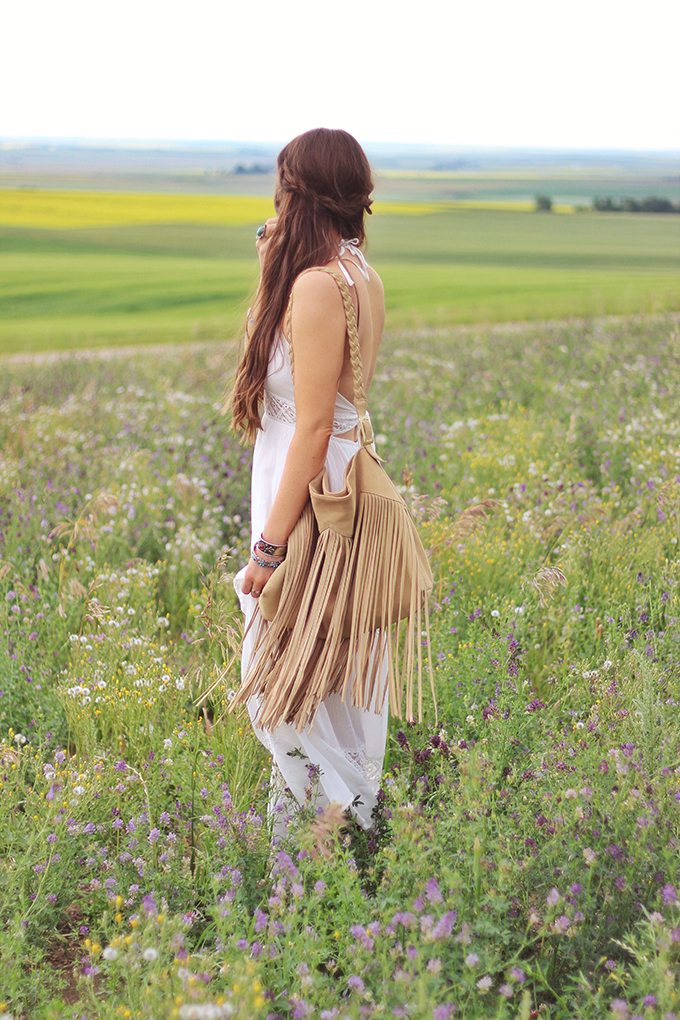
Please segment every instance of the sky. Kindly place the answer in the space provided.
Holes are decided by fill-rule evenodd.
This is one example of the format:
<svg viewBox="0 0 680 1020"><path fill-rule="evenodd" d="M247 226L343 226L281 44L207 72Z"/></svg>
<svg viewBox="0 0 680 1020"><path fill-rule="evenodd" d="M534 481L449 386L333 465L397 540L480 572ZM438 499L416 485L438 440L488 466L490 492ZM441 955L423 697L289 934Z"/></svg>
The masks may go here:
<svg viewBox="0 0 680 1020"><path fill-rule="evenodd" d="M15 2L3 8L3 51L0 66L0 137L282 141L314 126L344 127L363 142L402 142L454 146L680 150L680 83L677 49L680 32L680 0L514 0L275 0L162 0L36 0Z"/></svg>

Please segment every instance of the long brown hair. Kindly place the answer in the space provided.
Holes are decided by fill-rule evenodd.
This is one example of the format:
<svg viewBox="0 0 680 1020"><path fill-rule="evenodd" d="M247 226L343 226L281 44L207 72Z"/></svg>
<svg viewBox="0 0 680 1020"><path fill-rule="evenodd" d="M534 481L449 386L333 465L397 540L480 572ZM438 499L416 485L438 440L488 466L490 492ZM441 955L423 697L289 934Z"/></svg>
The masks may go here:
<svg viewBox="0 0 680 1020"><path fill-rule="evenodd" d="M253 438L261 425L260 409L272 346L282 322L293 284L298 275L307 268L324 265L337 255L337 237L365 240L364 217L370 210L373 183L370 165L359 143L347 131L318 128L297 136L282 149L277 158L278 178L276 197L277 225L267 248L255 302L255 320L242 350L231 396L232 421L234 428L243 430L248 438Z"/></svg>

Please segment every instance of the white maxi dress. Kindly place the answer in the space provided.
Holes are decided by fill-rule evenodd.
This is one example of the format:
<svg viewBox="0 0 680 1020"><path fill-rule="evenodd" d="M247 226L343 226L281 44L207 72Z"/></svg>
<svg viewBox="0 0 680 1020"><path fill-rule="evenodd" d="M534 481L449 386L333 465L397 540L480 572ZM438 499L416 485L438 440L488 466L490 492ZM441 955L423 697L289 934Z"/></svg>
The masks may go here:
<svg viewBox="0 0 680 1020"><path fill-rule="evenodd" d="M285 834L285 820L299 804L304 804L313 786L312 801L319 808L335 802L350 811L363 827L369 828L382 774L388 719L387 707L374 705L371 710L356 708L334 693L322 703L312 726L299 732L290 724L281 724L270 732L258 727L259 697L250 698L248 709L256 735L271 754L273 763L270 802L270 810L275 834ZM264 412L254 451L251 490L251 548L263 531L279 485L296 421L292 370L287 340L280 334L271 357L264 393ZM359 424L355 406L338 393L336 397L332 435L325 464L334 492L342 488L346 464L360 448L359 442L339 437ZM241 591L245 567L235 576L234 585L248 626L257 608L257 600ZM246 635L242 650L242 680L247 675L260 623L256 621ZM386 666L382 687L386 687ZM310 781L310 765L315 767Z"/></svg>

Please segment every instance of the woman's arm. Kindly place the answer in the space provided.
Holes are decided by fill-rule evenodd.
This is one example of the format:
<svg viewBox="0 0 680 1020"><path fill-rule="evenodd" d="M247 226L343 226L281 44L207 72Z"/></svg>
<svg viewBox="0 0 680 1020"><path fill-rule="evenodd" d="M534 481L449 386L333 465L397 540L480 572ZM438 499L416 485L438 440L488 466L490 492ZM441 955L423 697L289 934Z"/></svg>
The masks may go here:
<svg viewBox="0 0 680 1020"><path fill-rule="evenodd" d="M307 501L309 482L319 473L325 461L332 430L337 389L345 358L346 322L342 299L336 283L326 272L312 272L300 277L293 287L292 336L296 414L295 432L288 451L281 481L263 533L267 541L278 546L286 542ZM252 559L247 566L242 588L244 594L262 590L273 571L259 566Z"/></svg>

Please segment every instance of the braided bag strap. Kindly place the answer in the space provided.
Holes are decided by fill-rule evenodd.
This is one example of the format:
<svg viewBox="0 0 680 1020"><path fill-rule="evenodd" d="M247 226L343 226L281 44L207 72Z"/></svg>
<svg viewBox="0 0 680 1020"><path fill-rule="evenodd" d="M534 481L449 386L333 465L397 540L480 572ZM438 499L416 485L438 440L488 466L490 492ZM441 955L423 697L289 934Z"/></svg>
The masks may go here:
<svg viewBox="0 0 680 1020"><path fill-rule="evenodd" d="M334 270L326 267L312 267L299 274L298 278L308 272L325 272L334 279L341 293L347 326L347 335L353 378L353 401L359 418L361 435L363 446L373 442L373 435L370 420L367 416L367 399L363 379L363 366L360 347L356 314L348 284L342 275ZM292 313L293 295L291 291L286 314L286 336L290 346L292 359Z"/></svg>

